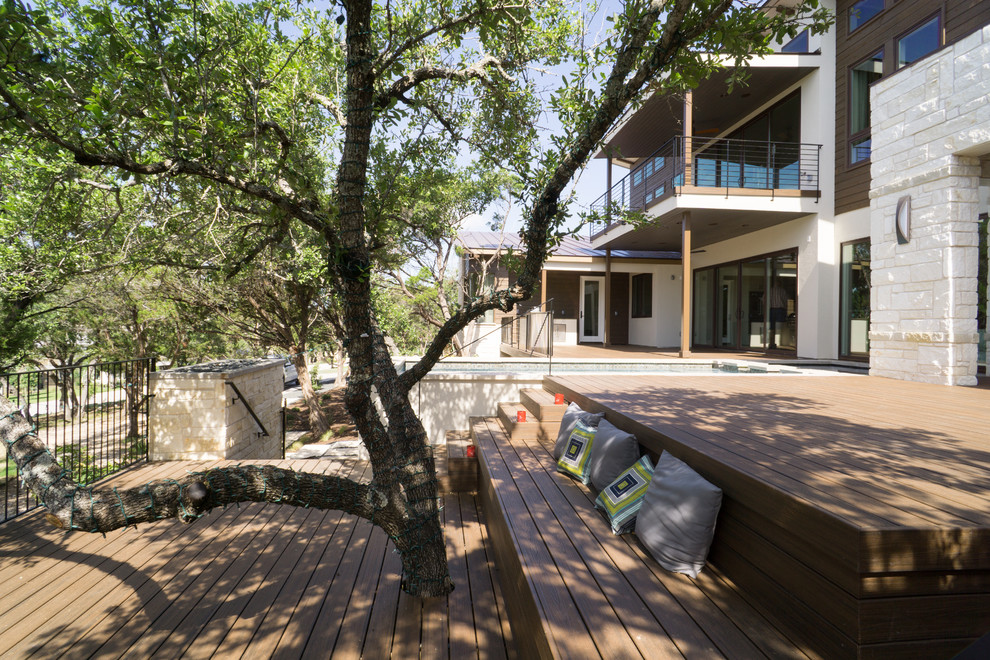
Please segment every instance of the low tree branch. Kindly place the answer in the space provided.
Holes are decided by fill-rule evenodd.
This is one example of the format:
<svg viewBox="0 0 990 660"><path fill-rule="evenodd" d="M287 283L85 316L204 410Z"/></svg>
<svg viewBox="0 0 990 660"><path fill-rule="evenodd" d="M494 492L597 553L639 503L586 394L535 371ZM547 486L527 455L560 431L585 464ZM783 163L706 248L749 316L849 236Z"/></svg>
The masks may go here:
<svg viewBox="0 0 990 660"><path fill-rule="evenodd" d="M25 483L48 510L47 521L59 529L104 533L123 527L170 518L190 523L214 508L242 502L266 502L342 511L370 520L386 505L370 485L337 476L300 472L269 465L220 468L190 474L178 480L158 480L125 491L114 488L89 488L81 486L60 466L13 403L0 396L0 439L18 466Z"/></svg>

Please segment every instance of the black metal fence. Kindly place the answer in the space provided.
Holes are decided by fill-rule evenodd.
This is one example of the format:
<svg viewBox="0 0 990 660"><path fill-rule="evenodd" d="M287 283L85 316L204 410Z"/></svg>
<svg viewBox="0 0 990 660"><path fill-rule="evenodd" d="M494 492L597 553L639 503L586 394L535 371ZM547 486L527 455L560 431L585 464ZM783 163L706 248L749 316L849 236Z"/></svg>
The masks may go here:
<svg viewBox="0 0 990 660"><path fill-rule="evenodd" d="M148 446L148 418L150 398L150 374L155 368L154 358L0 374L0 395L15 403L35 427L39 436L75 481L85 486L147 458ZM35 497L22 485L16 465L0 446L0 523L40 506Z"/></svg>

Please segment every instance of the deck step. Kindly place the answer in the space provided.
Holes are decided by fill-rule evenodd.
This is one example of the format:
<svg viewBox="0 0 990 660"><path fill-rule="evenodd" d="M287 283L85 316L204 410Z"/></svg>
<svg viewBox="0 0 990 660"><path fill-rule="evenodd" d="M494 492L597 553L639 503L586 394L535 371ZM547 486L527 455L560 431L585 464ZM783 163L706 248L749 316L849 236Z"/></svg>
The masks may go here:
<svg viewBox="0 0 990 660"><path fill-rule="evenodd" d="M476 456L468 457L468 447L474 444L469 430L454 430L446 432L444 445L435 446L435 453L436 463L441 492L448 493L477 492L478 484L478 464Z"/></svg>
<svg viewBox="0 0 990 660"><path fill-rule="evenodd" d="M541 424L539 418L531 414L521 402L499 402L498 407L498 418L512 439L538 439L541 431ZM527 413L525 422L518 422L518 411L523 411Z"/></svg>
<svg viewBox="0 0 990 660"><path fill-rule="evenodd" d="M543 389L531 388L525 388L520 390L520 397L522 405L526 407L529 412L534 415L542 422L560 422L567 407L566 403L564 404L554 404L554 394Z"/></svg>

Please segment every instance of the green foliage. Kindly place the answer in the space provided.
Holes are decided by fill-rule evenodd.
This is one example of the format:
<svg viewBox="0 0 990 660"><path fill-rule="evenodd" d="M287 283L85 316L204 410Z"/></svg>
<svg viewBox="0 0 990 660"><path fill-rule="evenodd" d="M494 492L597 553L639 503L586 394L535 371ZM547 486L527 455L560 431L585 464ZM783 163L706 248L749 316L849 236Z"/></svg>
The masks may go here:
<svg viewBox="0 0 990 660"><path fill-rule="evenodd" d="M390 294L389 289L383 286L372 288L373 309L384 334L393 339L400 355L421 355L433 333L431 327L416 312L408 299Z"/></svg>

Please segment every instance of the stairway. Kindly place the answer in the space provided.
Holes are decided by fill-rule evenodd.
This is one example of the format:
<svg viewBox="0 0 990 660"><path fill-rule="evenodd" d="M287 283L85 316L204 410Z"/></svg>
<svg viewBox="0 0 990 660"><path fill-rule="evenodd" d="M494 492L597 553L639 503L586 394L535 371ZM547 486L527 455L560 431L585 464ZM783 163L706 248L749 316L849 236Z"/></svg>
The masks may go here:
<svg viewBox="0 0 990 660"><path fill-rule="evenodd" d="M566 404L554 404L554 394L542 389L529 388L520 390L520 402L501 402L497 404L496 416L511 439L537 439L545 442L556 438ZM435 447L436 464L442 492L478 492L478 465L476 456L468 456L469 448L474 446L474 441L469 431L448 431L443 445ZM525 411L525 421L520 421L519 411Z"/></svg>

